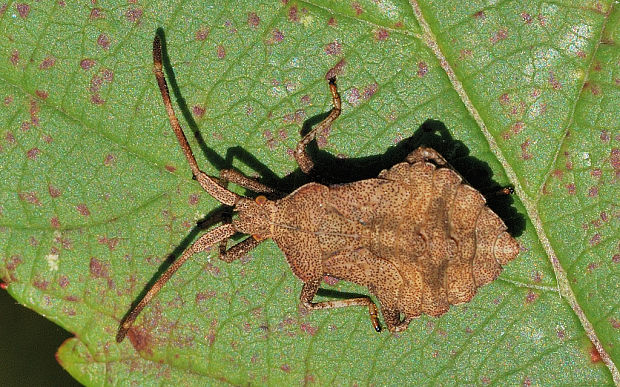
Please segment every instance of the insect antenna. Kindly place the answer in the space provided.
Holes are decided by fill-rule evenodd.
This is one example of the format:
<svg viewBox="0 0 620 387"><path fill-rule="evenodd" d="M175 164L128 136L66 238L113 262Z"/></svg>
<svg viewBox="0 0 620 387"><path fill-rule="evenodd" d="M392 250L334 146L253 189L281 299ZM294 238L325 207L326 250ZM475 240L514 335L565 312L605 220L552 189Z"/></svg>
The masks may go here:
<svg viewBox="0 0 620 387"><path fill-rule="evenodd" d="M193 175L203 188L206 191L217 200L226 205L234 206L240 198L240 196L226 189L218 184L214 179L210 177L199 168L195 158L184 133L180 125L173 108L167 84L163 70L162 59L162 46L160 38L156 35L153 42L153 68L170 123L179 143L192 171Z"/></svg>
<svg viewBox="0 0 620 387"><path fill-rule="evenodd" d="M240 198L240 196L224 188L200 169L174 111L171 101L167 83L164 75L162 61L162 46L160 38L156 35L153 42L153 68L170 123L194 176L204 190L220 202L229 206L234 206ZM189 247L181 255L161 276L122 320L115 340L120 343L125 337L139 314L170 278L193 254L206 250L213 245L226 240L237 232L232 224L224 224L204 234Z"/></svg>

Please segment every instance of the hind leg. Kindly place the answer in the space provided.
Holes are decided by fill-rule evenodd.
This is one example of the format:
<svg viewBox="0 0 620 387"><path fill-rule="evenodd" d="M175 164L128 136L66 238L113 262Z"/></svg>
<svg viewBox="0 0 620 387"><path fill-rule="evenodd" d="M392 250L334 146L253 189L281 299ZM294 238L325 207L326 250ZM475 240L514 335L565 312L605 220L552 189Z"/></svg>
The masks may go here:
<svg viewBox="0 0 620 387"><path fill-rule="evenodd" d="M338 300L325 301L321 302L311 302L318 291L321 280L320 279L304 283L300 298L301 304L306 308L310 310L326 309L353 306L368 306L371 322L376 332L381 332L381 327L378 319L377 308L373 301L368 297L362 297Z"/></svg>

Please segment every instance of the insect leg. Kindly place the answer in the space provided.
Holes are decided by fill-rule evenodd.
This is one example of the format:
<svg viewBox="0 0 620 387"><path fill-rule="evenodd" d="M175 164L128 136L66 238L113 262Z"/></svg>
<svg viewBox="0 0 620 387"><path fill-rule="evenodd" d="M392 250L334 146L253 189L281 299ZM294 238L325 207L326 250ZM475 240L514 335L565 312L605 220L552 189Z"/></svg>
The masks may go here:
<svg viewBox="0 0 620 387"><path fill-rule="evenodd" d="M275 190L253 179L252 179L233 169L225 169L220 171L220 180L231 182L238 185L242 187L258 193L275 193Z"/></svg>
<svg viewBox="0 0 620 387"><path fill-rule="evenodd" d="M233 207L240 197L236 194L227 190L221 186L213 179L200 170L187 140L177 118L172 105L166 80L163 72L162 57L162 50L161 41L158 35L156 35L153 42L153 70L156 77L161 94L168 116L170 123L194 176L206 192L222 203Z"/></svg>
<svg viewBox="0 0 620 387"><path fill-rule="evenodd" d="M212 230L203 235L184 251L180 257L169 267L153 285L143 297L122 320L115 340L120 343L124 338L137 317L144 308L176 271L194 254L205 250L209 247L232 236L236 231L231 224L226 224Z"/></svg>
<svg viewBox="0 0 620 387"><path fill-rule="evenodd" d="M335 78L330 78L329 83L330 91L332 95L333 103L333 107L328 116L313 128L299 141L294 154L295 159L303 172L307 174L311 171L314 166L314 163L307 153L306 147L311 141L315 139L317 133L322 131L331 125L334 120L341 114L341 100L337 88Z"/></svg>
<svg viewBox="0 0 620 387"><path fill-rule="evenodd" d="M240 242L226 250L227 240L223 240L220 245L220 254L219 258L225 262L229 263L244 256L250 251L259 245L263 240L258 240L253 237L249 237L244 240Z"/></svg>
<svg viewBox="0 0 620 387"><path fill-rule="evenodd" d="M321 280L320 279L304 283L300 296L300 300L303 306L310 310L326 309L353 306L367 306L369 310L369 313L372 325L377 332L381 332L381 326L379 322L377 308L374 302L368 297L363 297L340 300L336 300L319 302L312 302L312 300L318 291Z"/></svg>
<svg viewBox="0 0 620 387"><path fill-rule="evenodd" d="M406 330L412 318L407 318L401 322L400 318L400 311L393 309L388 309L382 306L382 313L387 326L389 331L393 333L402 331Z"/></svg>

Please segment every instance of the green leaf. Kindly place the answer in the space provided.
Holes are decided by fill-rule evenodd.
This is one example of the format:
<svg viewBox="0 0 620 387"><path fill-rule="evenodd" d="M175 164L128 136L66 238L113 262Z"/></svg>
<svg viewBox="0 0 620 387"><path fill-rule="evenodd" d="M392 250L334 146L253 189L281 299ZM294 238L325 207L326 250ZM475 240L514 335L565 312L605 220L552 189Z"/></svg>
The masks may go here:
<svg viewBox="0 0 620 387"><path fill-rule="evenodd" d="M620 159L620 12L615 2L499 2L351 1L208 3L192 0L180 2L144 2L81 4L48 1L12 3L0 7L0 205L0 275L14 298L76 335L60 347L57 359L77 379L84 384L319 384L620 384L617 364L620 359L620 264L618 190ZM228 264L218 261L216 251L195 256L178 271L136 321L140 335L117 345L114 339L120 319L164 267L168 255L178 256L202 231L194 225L219 206L195 182L170 128L152 72L151 43L157 27L164 30L173 78L173 101L200 165L211 175L230 166L290 190L303 181L292 156L303 123L314 122L332 107L324 75L336 67L344 112L319 142L318 159L341 165L328 154L386 162L392 151L407 148L405 139L433 141L465 176L476 159L487 164L492 181L516 186L515 204L506 221L519 235L522 252L493 283L481 288L471 303L454 307L440 318L421 316L401 335L375 334L362 307L306 313L298 307L301 285L272 241L262 244L243 261ZM325 288L367 294L367 289L340 282ZM442 129L439 134L421 131L423 123Z"/></svg>

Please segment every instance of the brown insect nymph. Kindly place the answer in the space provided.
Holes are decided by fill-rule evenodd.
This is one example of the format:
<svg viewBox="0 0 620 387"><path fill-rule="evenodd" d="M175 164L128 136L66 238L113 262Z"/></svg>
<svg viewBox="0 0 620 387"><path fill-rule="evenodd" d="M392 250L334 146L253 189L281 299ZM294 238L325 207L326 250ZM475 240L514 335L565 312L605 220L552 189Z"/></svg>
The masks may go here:
<svg viewBox="0 0 620 387"><path fill-rule="evenodd" d="M224 224L200 236L162 275L121 323L116 340L122 341L138 315L183 263L193 255L219 243L221 259L228 263L238 259L267 239L273 239L283 252L292 271L303 283L300 299L302 305L311 310L356 306L367 306L374 330L381 331L376 304L368 297L312 302L322 280L327 275L366 286L379 300L385 324L391 332L404 331L412 319L423 314L440 317L452 305L470 301L479 287L492 281L499 275L503 265L515 258L519 251L518 243L507 233L505 224L486 204L485 198L475 189L465 183L440 154L431 148L421 147L409 154L404 161L381 173L375 178L339 185L306 184L282 199L270 200L262 195L253 200L231 192L200 170L174 112L162 68L161 40L156 36L153 43L154 70L170 122L195 178L204 190L224 205L233 207L238 216L230 223ZM334 106L329 115L300 140L293 155L303 173L309 173L315 165L306 151L306 146L341 113L341 101L333 78L329 83ZM274 190L233 170L222 170L219 180L232 182L257 193L271 194ZM227 249L227 240L236 233L250 234L248 238Z"/></svg>

